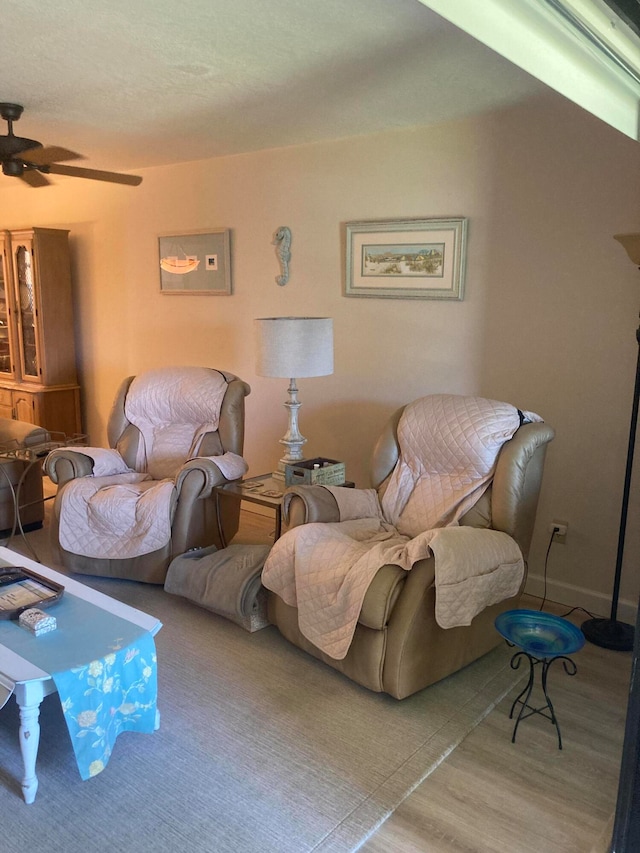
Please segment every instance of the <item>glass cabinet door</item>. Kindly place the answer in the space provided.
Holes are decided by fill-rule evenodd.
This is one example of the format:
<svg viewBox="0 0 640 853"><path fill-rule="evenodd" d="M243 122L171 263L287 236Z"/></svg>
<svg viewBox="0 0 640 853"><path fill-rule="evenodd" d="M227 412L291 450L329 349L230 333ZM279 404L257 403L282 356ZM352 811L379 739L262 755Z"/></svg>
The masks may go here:
<svg viewBox="0 0 640 853"><path fill-rule="evenodd" d="M9 331L9 309L7 289L8 283L6 279L5 266L5 256L3 252L0 256L0 373L6 373L10 372L11 366L11 359Z"/></svg>
<svg viewBox="0 0 640 853"><path fill-rule="evenodd" d="M37 310L35 294L32 251L29 244L20 244L15 249L16 294L18 303L19 317L18 328L22 377L37 379L39 375L39 365L36 328Z"/></svg>
<svg viewBox="0 0 640 853"><path fill-rule="evenodd" d="M6 378L13 376L14 364L12 348L11 307L11 270L8 265L11 261L10 253L5 248L0 234L0 374Z"/></svg>

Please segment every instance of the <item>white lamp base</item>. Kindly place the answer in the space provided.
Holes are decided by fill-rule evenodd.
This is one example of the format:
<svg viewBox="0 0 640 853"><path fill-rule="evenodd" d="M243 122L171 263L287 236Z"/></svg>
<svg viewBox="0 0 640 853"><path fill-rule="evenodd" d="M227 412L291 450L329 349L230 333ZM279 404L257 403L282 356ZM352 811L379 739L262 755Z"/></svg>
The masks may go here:
<svg viewBox="0 0 640 853"><path fill-rule="evenodd" d="M291 378L288 390L288 400L284 404L289 412L289 422L287 431L280 442L288 450L280 460L276 469L272 474L272 478L285 482L285 466L303 461L302 447L308 440L300 434L298 426L298 414L301 404L297 396L298 390L295 378Z"/></svg>

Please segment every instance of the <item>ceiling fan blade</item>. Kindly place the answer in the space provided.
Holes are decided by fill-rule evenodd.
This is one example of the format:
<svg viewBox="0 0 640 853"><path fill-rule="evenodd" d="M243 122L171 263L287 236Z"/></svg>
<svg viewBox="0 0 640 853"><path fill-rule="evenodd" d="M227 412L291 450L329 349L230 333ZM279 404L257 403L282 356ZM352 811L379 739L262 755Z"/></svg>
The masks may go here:
<svg viewBox="0 0 640 853"><path fill-rule="evenodd" d="M46 173L63 175L91 179L136 186L142 182L142 177L138 176L84 168L78 167L55 164L49 164L43 167Z"/></svg>
<svg viewBox="0 0 640 853"><path fill-rule="evenodd" d="M25 168L19 177L29 185L36 188L49 185L50 181L38 171L34 169L29 169Z"/></svg>
<svg viewBox="0 0 640 853"><path fill-rule="evenodd" d="M79 159L83 159L82 155L57 146L50 146L48 147L34 148L21 153L21 158L36 165L47 165L55 162Z"/></svg>

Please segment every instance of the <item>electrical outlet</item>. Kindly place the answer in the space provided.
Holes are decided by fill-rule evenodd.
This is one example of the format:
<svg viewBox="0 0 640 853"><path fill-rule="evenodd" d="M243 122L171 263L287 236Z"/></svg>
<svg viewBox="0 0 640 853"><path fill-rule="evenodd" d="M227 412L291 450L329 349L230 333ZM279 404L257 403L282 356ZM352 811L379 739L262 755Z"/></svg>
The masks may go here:
<svg viewBox="0 0 640 853"><path fill-rule="evenodd" d="M568 528L568 523L563 521L553 521L549 524L548 531L553 534L553 541L563 545L566 541L566 537Z"/></svg>

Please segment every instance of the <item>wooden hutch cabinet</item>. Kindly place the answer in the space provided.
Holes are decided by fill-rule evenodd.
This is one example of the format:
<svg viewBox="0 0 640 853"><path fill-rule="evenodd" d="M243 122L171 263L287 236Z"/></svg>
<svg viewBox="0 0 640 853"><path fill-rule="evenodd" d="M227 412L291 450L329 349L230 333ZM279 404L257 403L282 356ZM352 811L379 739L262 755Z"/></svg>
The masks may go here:
<svg viewBox="0 0 640 853"><path fill-rule="evenodd" d="M0 258L0 416L33 423L53 432L62 432L68 436L81 433L79 389L77 382L68 236L69 231L36 227L18 231L1 231L2 251Z"/></svg>

